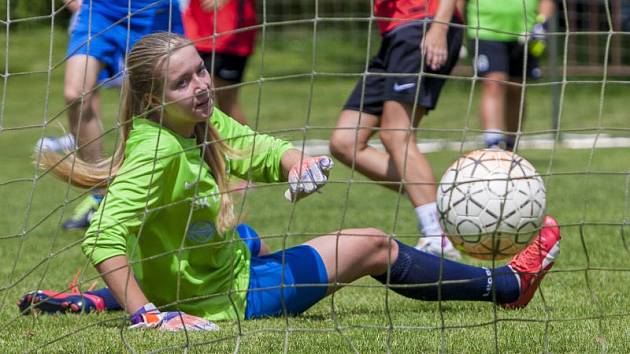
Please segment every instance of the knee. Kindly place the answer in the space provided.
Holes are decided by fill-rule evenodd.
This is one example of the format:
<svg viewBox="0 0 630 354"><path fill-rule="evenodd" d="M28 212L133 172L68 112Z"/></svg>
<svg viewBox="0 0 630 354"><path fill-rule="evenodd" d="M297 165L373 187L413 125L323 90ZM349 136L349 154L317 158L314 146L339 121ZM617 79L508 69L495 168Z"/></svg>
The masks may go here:
<svg viewBox="0 0 630 354"><path fill-rule="evenodd" d="M407 142L407 138L410 133L404 130L385 129L379 132L379 137L381 141L387 150L392 151L397 150L401 150Z"/></svg>
<svg viewBox="0 0 630 354"><path fill-rule="evenodd" d="M84 94L82 89L73 85L66 85L64 88L64 97L66 104L74 105L78 105L82 102L79 101Z"/></svg>
<svg viewBox="0 0 630 354"><path fill-rule="evenodd" d="M377 254L386 251L390 246L390 239L388 235L383 231L379 229L375 228L366 228L357 230L362 237L362 242L371 250L370 254Z"/></svg>
<svg viewBox="0 0 630 354"><path fill-rule="evenodd" d="M384 232L375 228L361 229L364 236L362 240L369 249L369 262L370 274L381 274L386 271L388 266L391 265L397 254L398 247L397 243Z"/></svg>
<svg viewBox="0 0 630 354"><path fill-rule="evenodd" d="M503 95L506 91L506 86L503 82L499 81L485 81L483 86L484 92L485 94L490 95Z"/></svg>
<svg viewBox="0 0 630 354"><path fill-rule="evenodd" d="M329 142L329 148L332 155L336 158L342 162L346 164L351 164L353 159L355 155L355 150L360 146L359 143L354 135L350 136L347 132L337 130L333 133Z"/></svg>

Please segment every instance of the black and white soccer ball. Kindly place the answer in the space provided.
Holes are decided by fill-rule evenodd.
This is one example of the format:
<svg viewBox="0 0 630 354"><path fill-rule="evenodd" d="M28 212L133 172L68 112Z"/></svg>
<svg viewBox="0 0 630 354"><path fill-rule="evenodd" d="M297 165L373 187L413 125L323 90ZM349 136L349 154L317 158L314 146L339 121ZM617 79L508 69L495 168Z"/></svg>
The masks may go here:
<svg viewBox="0 0 630 354"><path fill-rule="evenodd" d="M514 153L498 149L485 149L471 152L460 158L450 166L443 176L438 187L437 200L440 221L451 242L463 252L473 257L483 259L501 259L515 254L527 246L542 225L546 206L546 192L543 181L530 162Z"/></svg>

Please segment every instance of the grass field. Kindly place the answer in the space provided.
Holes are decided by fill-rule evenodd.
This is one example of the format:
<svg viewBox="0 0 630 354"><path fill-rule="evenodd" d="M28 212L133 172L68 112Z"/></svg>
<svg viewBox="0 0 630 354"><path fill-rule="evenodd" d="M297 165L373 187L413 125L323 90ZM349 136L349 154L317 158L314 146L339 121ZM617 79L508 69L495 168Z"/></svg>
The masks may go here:
<svg viewBox="0 0 630 354"><path fill-rule="evenodd" d="M627 295L630 282L630 252L625 228L629 215L630 162L626 148L583 150L527 150L522 152L544 176L548 192L548 212L557 217L563 227L562 255L531 304L523 311L506 311L489 304L468 302L435 303L411 301L388 291L368 278L329 297L299 317L220 323L220 333L167 333L126 330L126 317L122 312L90 315L20 316L14 303L23 292L40 288L64 289L78 268L83 270L83 288L98 278L79 248L81 233L63 233L58 227L84 193L47 176L40 177L31 160L33 144L42 135L57 135L67 119L63 111L62 86L65 32L56 30L52 48L49 48L49 31L11 32L7 64L2 54L0 65L11 73L0 88L3 97L0 123L0 352L65 352L176 351L268 353L283 352L452 352L456 353L523 352L586 353L593 352L630 353L630 299ZM318 73L361 73L366 49L360 42L333 46L334 35L320 36L315 57L311 54L312 42L291 34L279 40L270 35L270 43L251 60L242 97L246 112L257 129L293 140L328 137L340 108L354 83L353 77L318 75L311 78L312 58ZM283 200L284 185L261 186L249 192L241 205L245 221L255 227L273 249L296 244L313 235L348 227L376 226L411 244L417 237L415 217L408 201L337 164L325 192L293 206ZM608 85L603 92L605 98L600 115L601 85L568 80L560 126L562 132L605 133L627 136L627 82ZM474 134L479 126L476 111L478 91L466 80L448 82L438 109L424 121L418 136L460 139L464 129ZM528 119L523 127L526 134L549 131L551 106L549 88L542 86L528 89ZM103 91L105 128L113 128L117 110L118 90ZM460 153L452 151L428 154L438 177ZM113 143L113 133L105 137L108 147ZM489 265L468 258L465 262ZM55 67L49 77L47 67Z"/></svg>

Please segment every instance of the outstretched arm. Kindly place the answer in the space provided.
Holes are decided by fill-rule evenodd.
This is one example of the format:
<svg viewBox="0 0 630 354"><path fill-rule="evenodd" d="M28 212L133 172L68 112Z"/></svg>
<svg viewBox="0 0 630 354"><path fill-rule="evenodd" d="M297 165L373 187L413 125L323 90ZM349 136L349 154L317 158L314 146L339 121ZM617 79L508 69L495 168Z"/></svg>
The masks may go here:
<svg viewBox="0 0 630 354"><path fill-rule="evenodd" d="M421 49L426 58L426 65L433 70L438 70L446 62L448 55L447 40L446 36L448 31L448 24L451 20L454 12L457 1L455 0L441 0L434 19L421 44Z"/></svg>

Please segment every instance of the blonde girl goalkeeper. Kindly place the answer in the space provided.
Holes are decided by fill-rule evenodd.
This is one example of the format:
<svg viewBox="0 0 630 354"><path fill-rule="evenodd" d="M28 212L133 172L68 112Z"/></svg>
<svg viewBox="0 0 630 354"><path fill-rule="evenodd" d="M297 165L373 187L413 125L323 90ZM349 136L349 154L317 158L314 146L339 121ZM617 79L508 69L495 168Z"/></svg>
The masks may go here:
<svg viewBox="0 0 630 354"><path fill-rule="evenodd" d="M529 302L545 273L552 265L559 251L559 228L550 216L535 241L505 266L492 269L469 266L424 253L399 242L375 228L341 230L315 238L303 244L264 255L265 248L255 233L237 230L227 182L228 175L248 176L257 182L289 181L289 199L296 201L322 187L332 166L329 157L310 157L295 149L288 142L257 133L239 124L214 107L212 80L201 58L188 40L168 32L146 35L129 52L121 120L121 144L111 159L97 164L76 162L71 174L71 162L47 153L45 160L57 174L79 186L107 185L107 192L85 236L81 247L109 288L80 294L43 291L31 293L22 310L37 308L49 312L70 308L76 298L81 299L83 306L92 301L100 302L91 309L102 310L119 303L129 314L132 326L170 330L212 330L217 328L213 321L299 314L343 285L369 275L406 297L424 300L467 300L492 301L508 308L523 307Z"/></svg>

